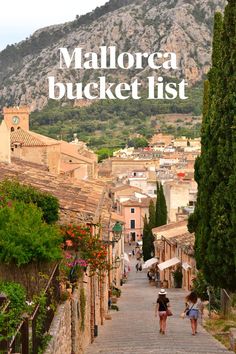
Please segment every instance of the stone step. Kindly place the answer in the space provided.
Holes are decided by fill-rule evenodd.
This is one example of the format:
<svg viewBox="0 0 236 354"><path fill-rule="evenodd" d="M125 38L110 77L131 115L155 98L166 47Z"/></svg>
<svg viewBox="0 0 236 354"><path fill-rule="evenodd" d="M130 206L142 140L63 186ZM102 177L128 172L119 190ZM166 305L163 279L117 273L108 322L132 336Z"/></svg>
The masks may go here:
<svg viewBox="0 0 236 354"><path fill-rule="evenodd" d="M149 354L153 353L160 354L209 354L229 354L229 351L225 350L221 351L217 350L205 350L205 349L200 351L197 349L192 350L192 348L184 349L183 348L173 349L168 348L166 349L163 348L159 349L158 346L154 349L153 348L147 349L146 347L140 348L134 347L131 350L132 346L129 347L120 349L116 348L105 348L107 349L98 348L91 350L86 351L86 354L135 354L133 353L142 354Z"/></svg>
<svg viewBox="0 0 236 354"><path fill-rule="evenodd" d="M135 273L135 263L132 259L133 265L129 277L128 282L121 287L122 295L118 302L120 311L116 312L110 311L112 318L103 325L98 327L98 336L85 352L85 354L187 354L227 354L234 353L229 351L219 342L212 337L203 327L199 325L196 337L191 335L190 321L187 319L181 319L179 315L183 312L186 292L180 289L167 289L169 299L174 316L168 318L166 335L159 334L159 319L154 317L154 312L155 302L158 295L158 289L149 285L145 272Z"/></svg>

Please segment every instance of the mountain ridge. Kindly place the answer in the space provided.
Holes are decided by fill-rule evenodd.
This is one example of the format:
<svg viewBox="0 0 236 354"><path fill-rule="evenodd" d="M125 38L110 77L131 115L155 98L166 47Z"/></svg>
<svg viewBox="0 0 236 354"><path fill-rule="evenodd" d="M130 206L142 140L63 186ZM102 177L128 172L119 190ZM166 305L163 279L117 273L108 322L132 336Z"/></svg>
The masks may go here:
<svg viewBox="0 0 236 354"><path fill-rule="evenodd" d="M108 72L87 70L82 71L66 70L61 71L58 67L59 60L58 55L58 47L65 47L72 49L79 46L84 48L88 52L92 51L97 52L100 45L116 45L120 52L125 51L134 52L143 51L174 51L178 56L180 69L175 78L185 77L193 85L202 80L209 69L211 60L211 43L212 25L214 13L217 9L223 10L227 0L199 0L197 5L194 0L147 0L143 1L137 0L111 0L103 6L98 8L86 15L77 16L75 20L64 24L50 26L37 30L30 38L15 45L9 46L0 53L0 106L9 105L31 104L31 110L43 108L47 104L48 98L47 76L55 76L57 81L84 82L94 81L101 73L117 81L132 80L137 77L141 80L149 75L158 75L147 67L138 72L130 70L127 74L121 71Z"/></svg>

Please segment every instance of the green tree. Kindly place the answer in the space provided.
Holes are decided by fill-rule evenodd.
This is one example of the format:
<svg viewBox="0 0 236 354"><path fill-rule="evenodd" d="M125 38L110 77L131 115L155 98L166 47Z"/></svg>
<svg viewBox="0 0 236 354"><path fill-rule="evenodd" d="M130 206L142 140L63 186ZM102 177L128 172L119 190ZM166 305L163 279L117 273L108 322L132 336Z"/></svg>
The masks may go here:
<svg viewBox="0 0 236 354"><path fill-rule="evenodd" d="M159 183L160 182L156 181L156 198L155 213L155 225L158 226L159 212L160 211L159 204Z"/></svg>
<svg viewBox="0 0 236 354"><path fill-rule="evenodd" d="M236 290L236 169L236 138L235 134L236 112L236 98L235 93L236 71L236 4L234 0L229 0L226 7L223 22L221 14L217 13L215 17L212 62L212 67L208 75L209 84L205 84L202 135L202 152L201 157L197 159L195 167L195 178L198 184L198 195L196 209L189 221L189 230L195 231L196 239L195 245L197 265L202 271L207 282L214 286L219 286L234 291Z"/></svg>
<svg viewBox="0 0 236 354"><path fill-rule="evenodd" d="M58 260L61 256L61 246L62 238L58 229L55 225L49 225L42 221L42 211L33 204L27 204L16 201L0 209L0 262L9 264L13 263L19 266L33 262L46 261L44 262Z"/></svg>
<svg viewBox="0 0 236 354"><path fill-rule="evenodd" d="M157 194L156 205L155 224L156 227L164 225L167 223L167 209L166 202L164 194L162 185L161 183L159 184L157 180Z"/></svg>
<svg viewBox="0 0 236 354"><path fill-rule="evenodd" d="M145 261L151 258L154 253L154 246L153 241L154 243L154 237L152 233L152 229L151 229L147 219L146 213L144 219L143 238L143 255L144 261Z"/></svg>
<svg viewBox="0 0 236 354"><path fill-rule="evenodd" d="M17 328L21 322L23 313L29 311L26 301L26 292L22 285L12 282L6 282L0 281L0 293L4 293L7 297L10 302L9 307L8 305L8 310L4 312L4 311L0 312L0 330L1 336L6 331L6 337L9 341L15 333Z"/></svg>
<svg viewBox="0 0 236 354"><path fill-rule="evenodd" d="M96 153L98 154L98 161L101 162L103 160L113 156L113 150L108 148L103 148L99 149Z"/></svg>
<svg viewBox="0 0 236 354"><path fill-rule="evenodd" d="M59 203L57 198L48 193L42 192L31 186L21 184L17 181L11 181L7 179L0 183L0 190L1 198L7 200L13 200L22 201L25 203L32 203L42 210L44 220L49 224L53 223L57 221L59 217Z"/></svg>
<svg viewBox="0 0 236 354"><path fill-rule="evenodd" d="M148 146L148 142L147 139L146 139L142 137L136 137L138 138L134 138L128 141L128 147L132 147L139 148L146 147Z"/></svg>
<svg viewBox="0 0 236 354"><path fill-rule="evenodd" d="M149 220L148 222L149 226L151 229L155 227L156 225L156 212L154 202L155 201L151 200L149 206Z"/></svg>

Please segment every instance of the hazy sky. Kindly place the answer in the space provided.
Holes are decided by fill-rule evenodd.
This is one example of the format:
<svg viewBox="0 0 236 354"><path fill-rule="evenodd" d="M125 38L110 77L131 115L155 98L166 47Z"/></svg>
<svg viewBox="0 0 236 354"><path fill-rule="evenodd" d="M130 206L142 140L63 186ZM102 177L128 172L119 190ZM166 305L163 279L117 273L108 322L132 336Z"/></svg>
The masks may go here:
<svg viewBox="0 0 236 354"><path fill-rule="evenodd" d="M18 42L28 37L36 30L42 27L54 24L62 23L64 22L73 20L77 14L79 15L84 14L94 9L98 6L105 4L108 0L0 0L0 50L6 47L6 45Z"/></svg>

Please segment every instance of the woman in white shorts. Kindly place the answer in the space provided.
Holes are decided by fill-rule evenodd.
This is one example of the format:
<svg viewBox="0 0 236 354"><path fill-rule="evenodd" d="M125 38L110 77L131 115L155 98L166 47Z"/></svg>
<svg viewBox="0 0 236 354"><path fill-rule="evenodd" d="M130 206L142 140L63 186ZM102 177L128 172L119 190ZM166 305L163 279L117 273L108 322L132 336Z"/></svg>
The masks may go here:
<svg viewBox="0 0 236 354"><path fill-rule="evenodd" d="M167 293L165 290L166 289L161 289L159 293L157 294L159 295L157 299L155 311L155 315L157 318L157 311L159 314L160 332L161 334L165 334L166 329L167 313L167 309L168 309L170 305L169 303L169 299L166 297Z"/></svg>

